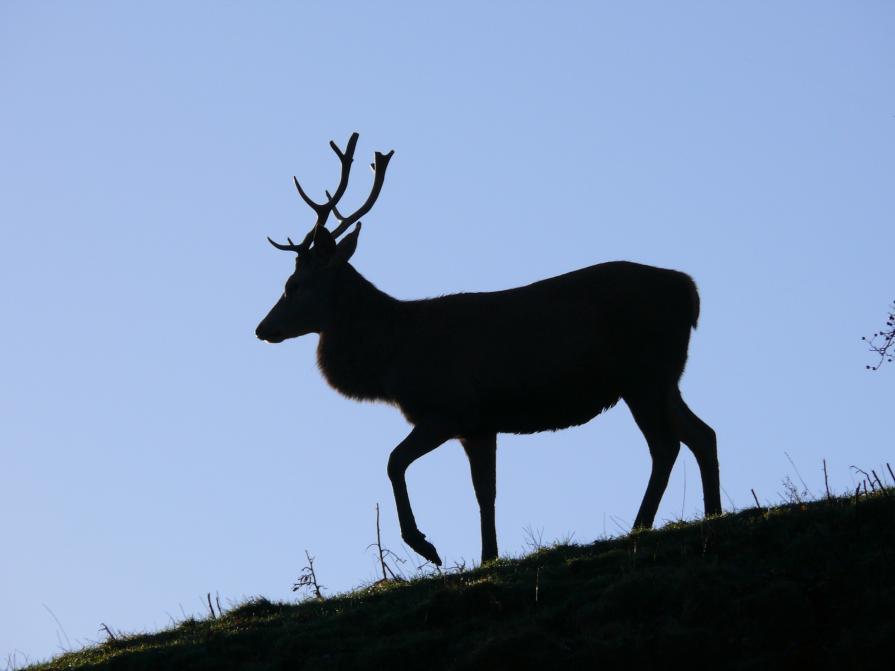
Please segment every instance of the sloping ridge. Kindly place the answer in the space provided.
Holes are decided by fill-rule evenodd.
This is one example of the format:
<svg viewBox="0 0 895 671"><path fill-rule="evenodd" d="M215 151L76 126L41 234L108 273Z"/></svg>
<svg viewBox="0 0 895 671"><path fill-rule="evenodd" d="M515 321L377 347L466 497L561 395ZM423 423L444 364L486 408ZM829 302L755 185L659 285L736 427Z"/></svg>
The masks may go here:
<svg viewBox="0 0 895 671"><path fill-rule="evenodd" d="M279 605L260 598L241 605L216 620L189 620L168 631L117 639L40 665L40 669L373 669L391 671L410 669L503 669L666 668L678 662L689 668L821 668L889 667L895 654L895 490L870 495L794 504L768 510L750 510L700 522L670 525L662 529L582 546L556 546L517 560L501 560L480 569L367 588L321 602Z"/></svg>

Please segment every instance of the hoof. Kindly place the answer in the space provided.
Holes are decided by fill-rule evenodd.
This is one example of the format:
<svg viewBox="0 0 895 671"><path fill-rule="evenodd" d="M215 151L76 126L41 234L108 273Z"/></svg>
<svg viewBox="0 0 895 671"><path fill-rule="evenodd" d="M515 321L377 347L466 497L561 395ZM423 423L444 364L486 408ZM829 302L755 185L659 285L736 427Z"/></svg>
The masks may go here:
<svg viewBox="0 0 895 671"><path fill-rule="evenodd" d="M443 565L436 549L431 543L427 541L425 535L418 531L413 534L402 534L402 537L405 542L410 547L418 554L428 561L438 566Z"/></svg>

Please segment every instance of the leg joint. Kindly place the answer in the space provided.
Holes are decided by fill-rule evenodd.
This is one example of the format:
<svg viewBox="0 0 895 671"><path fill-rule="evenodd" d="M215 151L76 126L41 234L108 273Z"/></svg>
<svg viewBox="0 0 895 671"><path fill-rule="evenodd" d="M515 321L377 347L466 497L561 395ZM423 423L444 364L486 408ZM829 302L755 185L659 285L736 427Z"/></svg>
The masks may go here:
<svg viewBox="0 0 895 671"><path fill-rule="evenodd" d="M408 465L405 460L400 457L397 453L397 451L393 451L390 455L387 466L387 471L389 479L394 482L394 481L403 477L406 471Z"/></svg>

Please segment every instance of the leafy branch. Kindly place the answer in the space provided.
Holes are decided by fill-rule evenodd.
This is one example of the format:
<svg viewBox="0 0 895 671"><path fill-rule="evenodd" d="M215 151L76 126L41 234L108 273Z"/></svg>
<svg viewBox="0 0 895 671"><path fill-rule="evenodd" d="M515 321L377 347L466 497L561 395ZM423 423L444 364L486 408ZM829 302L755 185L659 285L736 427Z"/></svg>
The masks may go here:
<svg viewBox="0 0 895 671"><path fill-rule="evenodd" d="M305 552L308 563L303 569L292 588L293 592L306 588L313 592L315 599L319 601L325 600L321 590L326 587L319 584L316 575L314 567L314 559L306 549Z"/></svg>
<svg viewBox="0 0 895 671"><path fill-rule="evenodd" d="M870 337L862 337L862 340L868 343L870 351L879 355L879 361L874 365L866 365L867 370L878 370L883 363L887 362L891 363L895 357L895 301L893 301L892 307L892 311L889 313L885 328L875 333Z"/></svg>

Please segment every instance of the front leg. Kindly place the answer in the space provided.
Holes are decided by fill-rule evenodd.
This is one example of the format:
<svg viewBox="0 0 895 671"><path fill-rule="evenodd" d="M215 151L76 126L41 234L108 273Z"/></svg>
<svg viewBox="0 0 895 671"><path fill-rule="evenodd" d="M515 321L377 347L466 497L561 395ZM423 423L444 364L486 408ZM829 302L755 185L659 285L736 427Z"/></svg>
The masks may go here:
<svg viewBox="0 0 895 671"><path fill-rule="evenodd" d="M473 484L480 511L482 547L481 558L482 563L497 559L498 555L495 521L496 473L496 434L491 434L460 438L461 442L469 460Z"/></svg>
<svg viewBox="0 0 895 671"><path fill-rule="evenodd" d="M388 463L388 474L392 484L396 503L399 521L403 540L416 552L427 560L439 566L442 562L434 546L426 540L424 535L417 527L408 495L405 478L406 470L413 461L438 447L452 437L451 433L438 425L422 423L415 427L407 437L392 451Z"/></svg>

